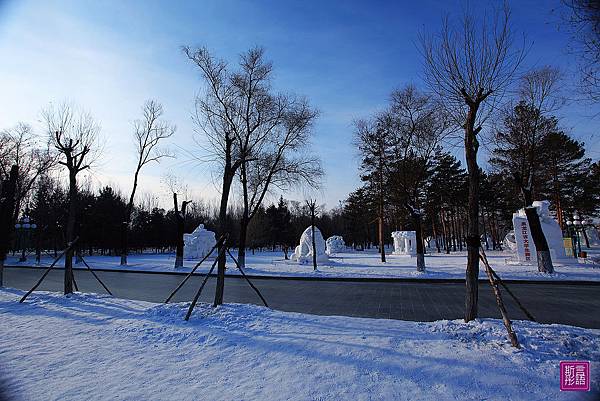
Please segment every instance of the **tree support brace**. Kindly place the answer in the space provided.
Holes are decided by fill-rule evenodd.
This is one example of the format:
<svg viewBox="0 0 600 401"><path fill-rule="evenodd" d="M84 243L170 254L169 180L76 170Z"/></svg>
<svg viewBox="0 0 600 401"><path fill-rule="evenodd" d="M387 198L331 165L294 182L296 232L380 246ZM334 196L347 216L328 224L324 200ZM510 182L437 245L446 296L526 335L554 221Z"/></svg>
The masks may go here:
<svg viewBox="0 0 600 401"><path fill-rule="evenodd" d="M62 258L65 253L74 248L74 247L79 239L77 236L55 259L49 267L45 271L38 281L21 299L18 303L23 303L30 294L38 288L50 271L58 261Z"/></svg>
<svg viewBox="0 0 600 401"><path fill-rule="evenodd" d="M494 292L496 299L497 304L500 310L505 328L506 328L511 345L516 348L521 348L517 337L512 327L512 324L507 314L498 285L493 276L491 272L491 268L489 264L484 250L480 248L480 259L484 265L491 286Z"/></svg>
<svg viewBox="0 0 600 401"><path fill-rule="evenodd" d="M224 243L226 236L224 235L219 238L219 239L215 245L211 249L194 267L186 276L182 281L172 292L163 303L168 303L179 290L187 281L193 274L196 270L205 260L209 258L212 253Z"/></svg>
<svg viewBox="0 0 600 401"><path fill-rule="evenodd" d="M182 281L173 291L165 301L167 304L188 280L202 263L218 248L219 252L217 257L208 272L204 275L204 279L196 293L189 307L184 320L188 321L189 320L198 301L202 291L215 268L218 262L220 256L228 254L235 264L241 273L242 276L250 286L256 293L261 300L264 306L268 307L267 302L258 289L250 280L241 267L238 261L232 254L227 245L227 235L222 235L206 256L202 258L186 276Z"/></svg>

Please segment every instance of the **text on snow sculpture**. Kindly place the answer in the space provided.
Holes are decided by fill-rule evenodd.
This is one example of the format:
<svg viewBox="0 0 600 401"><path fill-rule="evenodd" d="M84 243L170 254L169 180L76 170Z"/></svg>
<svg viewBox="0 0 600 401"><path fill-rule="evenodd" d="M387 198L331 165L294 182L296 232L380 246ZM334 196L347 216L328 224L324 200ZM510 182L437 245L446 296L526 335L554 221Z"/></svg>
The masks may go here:
<svg viewBox="0 0 600 401"><path fill-rule="evenodd" d="M190 234L184 234L184 259L200 259L207 255L216 243L215 233L205 229L203 224L201 224Z"/></svg>
<svg viewBox="0 0 600 401"><path fill-rule="evenodd" d="M313 255L312 251L313 247L312 242L312 227L310 226L305 229L300 238L300 244L295 249L294 254L292 254L291 259L302 264L312 262ZM326 253L326 243L320 231L317 227L314 227L315 237L315 246L317 262L328 262L328 257Z"/></svg>
<svg viewBox="0 0 600 401"><path fill-rule="evenodd" d="M391 233L394 243L394 248L393 255L416 255L416 231L395 231Z"/></svg>
<svg viewBox="0 0 600 401"><path fill-rule="evenodd" d="M543 201L534 201L532 204L537 210L543 232L546 238L550 251L553 260L566 258L562 234L559 224L550 216L549 208L550 202L545 200ZM513 216L514 237L516 244L516 251L519 262L535 263L537 260L536 248L531 237L531 233L524 209L519 209Z"/></svg>
<svg viewBox="0 0 600 401"><path fill-rule="evenodd" d="M330 237L326 240L326 254L331 255L335 253L341 252L345 250L345 243L342 236L335 235Z"/></svg>

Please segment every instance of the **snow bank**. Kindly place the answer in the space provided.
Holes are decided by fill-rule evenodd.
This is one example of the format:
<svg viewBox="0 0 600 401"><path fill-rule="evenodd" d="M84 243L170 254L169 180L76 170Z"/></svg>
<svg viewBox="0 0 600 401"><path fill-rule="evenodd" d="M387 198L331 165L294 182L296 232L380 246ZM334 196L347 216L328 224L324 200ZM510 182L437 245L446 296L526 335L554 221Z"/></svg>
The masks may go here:
<svg viewBox="0 0 600 401"><path fill-rule="evenodd" d="M561 359L583 359L592 361L592 372L597 372L600 365L600 331L566 326L515 321L515 328L524 347L520 352L508 346L500 320L485 319L466 324L459 321L424 323L342 317L328 317L280 312L257 306L229 304L216 309L201 303L188 323L183 320L187 304L159 304L117 299L108 296L76 294L70 297L49 293L36 293L24 304L16 303L23 291L0 289L0 359L13 392L26 400L105 400L109 399L196 400L373 400L578 399L582 393L560 393L558 364ZM592 383L592 397L600 395L596 377Z"/></svg>

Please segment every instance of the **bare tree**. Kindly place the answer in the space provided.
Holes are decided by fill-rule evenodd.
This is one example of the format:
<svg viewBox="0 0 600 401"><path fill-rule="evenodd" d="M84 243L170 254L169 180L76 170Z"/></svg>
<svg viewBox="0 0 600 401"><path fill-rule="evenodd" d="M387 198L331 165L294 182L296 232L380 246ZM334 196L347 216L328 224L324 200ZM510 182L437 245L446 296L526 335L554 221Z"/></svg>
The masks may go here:
<svg viewBox="0 0 600 401"><path fill-rule="evenodd" d="M159 162L162 158L172 156L169 152L158 147L159 143L173 135L176 127L162 120L163 110L162 105L154 100L147 100L143 107L143 119L134 121L134 139L136 148L137 160L132 190L129 199L122 224L121 233L121 265L127 265L128 241L128 234L138 182L140 172L144 166L153 162Z"/></svg>
<svg viewBox="0 0 600 401"><path fill-rule="evenodd" d="M236 137L240 137L244 126L239 112L243 110L243 95L239 93L234 82L236 75L229 72L227 63L214 57L206 48L200 48L193 50L188 47L183 47L184 53L200 70L205 86L204 93L197 96L194 119L203 137L198 142L205 154L197 158L204 162L211 162L221 167L221 174L222 180L219 210L219 235L227 235L227 210L231 189L236 173L242 162ZM219 252L218 261L217 283L214 302L215 307L223 303L224 281L226 259L225 252Z"/></svg>
<svg viewBox="0 0 600 401"><path fill-rule="evenodd" d="M0 287L3 287L3 271L7 253L9 248L9 244L13 225L13 211L15 207L16 191L18 176L18 169L17 165L13 165L7 175L0 171Z"/></svg>
<svg viewBox="0 0 600 401"><path fill-rule="evenodd" d="M315 229L315 222L317 205L316 203L316 199L306 199L306 205L309 211L311 219L311 236L312 256L313 268L315 272L318 266L317 265L317 252L316 248Z"/></svg>
<svg viewBox="0 0 600 401"><path fill-rule="evenodd" d="M402 203L413 220L416 236L416 253L417 271L421 272L425 271L424 242L422 226L422 216L421 201L425 190L424 185L431 168L432 157L440 142L449 131L450 122L441 106L432 100L431 96L418 91L413 85L392 92L390 114L395 134L394 145L393 168L391 186L398 197L397 201Z"/></svg>
<svg viewBox="0 0 600 401"><path fill-rule="evenodd" d="M75 238L75 229L77 220L78 196L77 176L81 172L90 168L92 162L96 160L100 152L99 137L100 127L89 113L76 110L68 104L63 104L55 108L51 106L42 112L47 126L50 143L56 148L59 153L58 163L66 168L68 172L69 188L69 204L66 231L66 240L69 245ZM65 255L64 294L73 293L73 279L72 260L74 252L73 248L69 248Z"/></svg>
<svg viewBox="0 0 600 401"><path fill-rule="evenodd" d="M563 0L562 2L568 7L570 12L567 18L567 22L571 25L572 31L573 41L571 41L571 51L579 58L581 74L580 79L580 88L585 95L592 101L596 103L600 101L600 2L593 0Z"/></svg>
<svg viewBox="0 0 600 401"><path fill-rule="evenodd" d="M468 199L467 250L465 322L477 318L479 262L480 233L479 228L479 181L480 171L477 161L477 155L479 147L479 136L485 121L510 84L524 56L523 48L515 49L510 24L510 12L506 4L502 11L495 12L491 18L477 19L467 11L460 22L452 25L447 17L443 20L442 29L438 36L421 36L421 48L424 64L425 80L432 91L438 95L457 125L464 129L464 148L468 172L469 194Z"/></svg>
<svg viewBox="0 0 600 401"><path fill-rule="evenodd" d="M245 267L245 251L247 240L248 225L259 209L267 193L274 187L280 190L288 189L293 186L305 184L314 188L318 187L322 173L319 159L307 152L310 142L312 124L317 116L317 112L311 108L306 100L292 95L274 94L271 88L272 65L264 59L264 50L260 48L253 48L241 56L240 71L234 75L233 83L243 100L241 110L234 110L233 114L239 114L242 125L235 135L241 163L238 173L242 192L242 214L240 222L240 230L238 260L241 267Z"/></svg>
<svg viewBox="0 0 600 401"><path fill-rule="evenodd" d="M56 153L52 152L49 146L40 146L29 125L20 122L14 127L0 132L0 181L3 181L1 192L2 211L0 217L0 287L2 283L1 271L6 255L8 244L13 233L15 223L24 202L28 197L39 177L53 168L56 162Z"/></svg>
<svg viewBox="0 0 600 401"><path fill-rule="evenodd" d="M183 184L182 180L171 174L167 174L164 178L164 182L173 197L174 210L176 222L176 255L174 267L178 268L183 266L184 246L183 236L184 236L185 221L187 208L193 201L187 200L183 200L179 208L178 194L183 194L183 199L189 199L187 186Z"/></svg>
<svg viewBox="0 0 600 401"><path fill-rule="evenodd" d="M42 145L38 142L38 137L34 135L30 126L23 123L18 123L15 127L5 130L0 133L0 174L8 175L12 165L16 165L18 170L15 198L15 205L12 218L12 225L15 222L22 207L23 202L25 201L33 188L38 178L53 168L56 164L57 153L53 152L48 144Z"/></svg>
<svg viewBox="0 0 600 401"><path fill-rule="evenodd" d="M239 176L242 189L243 205L240 240L240 259L244 264L247 227L266 195L273 186L287 187L298 182L315 183L320 175L320 166L314 156L306 159L298 156L307 143L311 125L316 116L305 100L279 94L273 94L270 85L272 64L264 60L264 51L259 48L251 49L241 55L238 70L232 71L225 62L214 58L206 48L192 49L185 47L183 53L200 68L206 85L203 95L197 97L195 119L202 134L201 143L206 155L198 159L207 162L212 162L221 167L222 180L219 219L219 235L227 234L226 220L229 196L235 177ZM220 252L218 261L217 290L215 294L215 305L221 304L223 299L225 252Z"/></svg>

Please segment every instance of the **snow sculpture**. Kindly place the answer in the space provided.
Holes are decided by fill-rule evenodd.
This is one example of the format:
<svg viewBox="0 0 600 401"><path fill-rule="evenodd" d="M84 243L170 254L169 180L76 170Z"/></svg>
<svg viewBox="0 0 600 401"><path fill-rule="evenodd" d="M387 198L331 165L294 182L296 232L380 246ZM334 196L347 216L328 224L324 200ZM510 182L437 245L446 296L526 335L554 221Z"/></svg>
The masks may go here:
<svg viewBox="0 0 600 401"><path fill-rule="evenodd" d="M291 255L291 260L295 261L302 264L307 263L312 263L313 258L312 233L312 226L305 229L301 236L299 245L295 249L294 254ZM326 244L320 231L317 227L314 228L315 234L315 245L317 260L317 262L328 262L328 256L326 253Z"/></svg>
<svg viewBox="0 0 600 401"><path fill-rule="evenodd" d="M592 226L593 227L587 227L585 230L586 235L587 235L590 245L600 245L600 237L599 232L596 228ZM581 240L583 241L586 239L582 238Z"/></svg>
<svg viewBox="0 0 600 401"><path fill-rule="evenodd" d="M536 207L540 222L550 250L552 260L563 259L567 257L565 252L561 229L556 221L550 215L549 209L550 201L534 201L532 206ZM513 216L513 224L517 255L519 262L532 263L537 263L536 249L531 234L530 228L525 213L525 209L519 209Z"/></svg>
<svg viewBox="0 0 600 401"><path fill-rule="evenodd" d="M184 259L200 259L207 255L216 243L215 233L205 229L203 224L201 224L190 234L184 234Z"/></svg>
<svg viewBox="0 0 600 401"><path fill-rule="evenodd" d="M517 246L515 234L514 230L510 230L506 235L503 241L503 244L504 248L510 249L511 251L516 253L517 251Z"/></svg>
<svg viewBox="0 0 600 401"><path fill-rule="evenodd" d="M407 255L409 256L416 255L416 231L396 231L391 233L394 243L394 248L393 255Z"/></svg>
<svg viewBox="0 0 600 401"><path fill-rule="evenodd" d="M342 236L335 235L330 237L326 240L326 254L328 255L332 255L332 254L341 252L346 249L345 248L345 243Z"/></svg>

